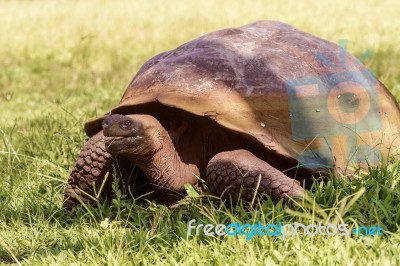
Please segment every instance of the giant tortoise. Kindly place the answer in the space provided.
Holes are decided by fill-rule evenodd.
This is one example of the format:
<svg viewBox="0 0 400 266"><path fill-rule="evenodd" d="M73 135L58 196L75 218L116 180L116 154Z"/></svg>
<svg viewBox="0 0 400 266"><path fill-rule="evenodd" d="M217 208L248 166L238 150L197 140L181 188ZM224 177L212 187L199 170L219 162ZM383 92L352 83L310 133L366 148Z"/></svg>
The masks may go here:
<svg viewBox="0 0 400 266"><path fill-rule="evenodd" d="M111 179L103 180L108 172L119 169L123 175L122 180L136 167L140 170L137 176L142 176L140 184L145 184L162 203L171 204L185 196L184 184L190 184L201 189L204 180L212 194L228 199L250 201L256 195L266 194L276 201L302 195L313 175L351 175L355 169L367 169L396 155L399 146L400 114L397 102L384 85L374 77L359 60L334 43L321 39L283 23L274 21L259 21L242 27L225 29L210 33L152 58L144 64L128 86L119 104L108 113L85 124L85 130L89 138L81 151L69 178L65 194L64 206L69 210L80 202L90 202L94 193L102 187L104 194L110 194L109 184Z"/></svg>

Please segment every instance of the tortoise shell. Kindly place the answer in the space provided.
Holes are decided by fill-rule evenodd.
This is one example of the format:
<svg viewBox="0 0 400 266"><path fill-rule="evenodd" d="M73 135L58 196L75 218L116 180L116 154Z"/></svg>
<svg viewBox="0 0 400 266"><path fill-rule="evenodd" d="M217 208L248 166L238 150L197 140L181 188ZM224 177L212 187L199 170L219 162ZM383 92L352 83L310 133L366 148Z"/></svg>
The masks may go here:
<svg viewBox="0 0 400 266"><path fill-rule="evenodd" d="M289 160L296 161L302 167L310 169L332 169L340 173L349 173L351 166L358 165L362 167L379 163L390 154L394 154L399 146L400 112L396 101L390 93L368 70L362 63L338 45L311 35L286 24L274 21L261 21L237 28L225 29L210 33L180 46L174 50L162 53L152 58L143 65L126 90L119 104L104 116L85 123L86 133L90 136L101 130L101 120L109 114L154 113L153 109L163 106L187 112L199 116L208 117L226 129L233 131L260 145L266 150Z"/></svg>

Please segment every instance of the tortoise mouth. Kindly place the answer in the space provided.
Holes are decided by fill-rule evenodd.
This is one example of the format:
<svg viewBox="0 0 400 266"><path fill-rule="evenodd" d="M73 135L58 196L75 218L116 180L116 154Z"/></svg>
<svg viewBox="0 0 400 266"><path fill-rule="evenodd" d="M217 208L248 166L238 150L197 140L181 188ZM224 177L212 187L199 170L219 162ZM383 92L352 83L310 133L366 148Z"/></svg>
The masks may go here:
<svg viewBox="0 0 400 266"><path fill-rule="evenodd" d="M126 148L129 148L136 145L143 137L141 136L131 136L127 137L110 137L110 139L106 141L105 145L108 152L118 152Z"/></svg>

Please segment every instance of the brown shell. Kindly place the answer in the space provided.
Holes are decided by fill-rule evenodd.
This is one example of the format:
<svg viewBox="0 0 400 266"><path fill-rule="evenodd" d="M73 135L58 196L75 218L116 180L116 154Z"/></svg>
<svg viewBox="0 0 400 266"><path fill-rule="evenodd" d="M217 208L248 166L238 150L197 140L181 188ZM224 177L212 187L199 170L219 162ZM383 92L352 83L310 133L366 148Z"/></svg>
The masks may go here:
<svg viewBox="0 0 400 266"><path fill-rule="evenodd" d="M222 30L210 33L187 43L173 50L157 55L145 63L129 85L119 105L112 109L111 113L129 113L136 106L157 101L165 106L174 107L201 116L208 116L224 127L242 134L262 145L269 150L304 163L330 161L341 172L345 172L345 166L352 162L362 162L359 157L366 154L371 159L370 150L365 149L354 157L361 144L381 153L385 159L389 148L393 151L399 147L400 113L397 103L387 89L369 73L367 69L353 56L337 45L299 30L286 24L274 21L260 21L242 27ZM101 129L102 117L88 122L85 126L86 131L90 136Z"/></svg>

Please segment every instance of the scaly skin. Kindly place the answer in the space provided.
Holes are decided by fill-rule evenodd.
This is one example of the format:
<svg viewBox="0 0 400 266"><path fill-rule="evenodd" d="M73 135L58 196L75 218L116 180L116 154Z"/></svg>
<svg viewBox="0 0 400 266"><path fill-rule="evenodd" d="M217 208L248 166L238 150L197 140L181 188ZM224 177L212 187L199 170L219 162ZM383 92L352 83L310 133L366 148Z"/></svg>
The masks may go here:
<svg viewBox="0 0 400 266"><path fill-rule="evenodd" d="M97 194L107 172L110 170L114 160L108 152L106 152L105 143L105 138L102 131L101 131L89 139L84 145L80 153L68 180L68 184L64 193L64 207L70 210L79 203L78 196L84 202L90 202L91 200L89 196L84 193L94 196L94 187L97 190ZM103 189L103 194L109 193L111 182L111 177L110 175Z"/></svg>
<svg viewBox="0 0 400 266"><path fill-rule="evenodd" d="M83 147L76 162L75 166L71 173L65 193L65 200L64 205L66 209L71 209L79 203L78 197L84 202L91 202L91 197L85 194L94 195L94 190L99 190L107 172L112 171L112 165L118 161L123 176L128 176L135 163L147 177L151 184L157 198L167 205L174 203L184 196L184 184L197 184L196 175L199 175L199 170L196 165L186 164L180 158L167 132L156 119L147 115L133 115L129 116L113 115L103 121L104 131L99 132L88 140ZM212 193L223 198L230 198L235 201L242 199L247 202L251 202L256 194L268 194L275 202L281 199L287 201L289 197L300 196L304 193L298 181L290 178L283 173L257 157L247 150L235 150L217 153L209 162L206 173L206 179ZM106 182L102 192L106 196L110 196L111 177ZM147 178L135 180L146 186Z"/></svg>
<svg viewBox="0 0 400 266"><path fill-rule="evenodd" d="M151 183L158 189L157 196L164 202L173 202L180 197L167 192L183 192L184 184L196 184L199 171L196 165L187 164L182 161L168 133L154 117L147 115L112 115L103 120L103 131L105 136L118 138L107 143L107 151L115 155L122 155L134 162L146 175ZM275 202L282 198L288 201L288 197L302 196L303 190L298 181L292 179L246 150L235 150L216 154L208 163L206 179L213 194L224 197L231 197L236 201L240 198L249 202L254 198L254 194L268 194ZM260 175L260 183L258 181Z"/></svg>
<svg viewBox="0 0 400 266"><path fill-rule="evenodd" d="M247 150L236 150L234 151L222 152L213 157L208 165L206 180L212 193L223 198L227 198L231 197L234 202L240 198L247 202L252 202L255 193L260 194L266 193L276 202L283 198L286 202L289 197L302 196L303 190L298 181L290 178L280 171L255 156Z"/></svg>

